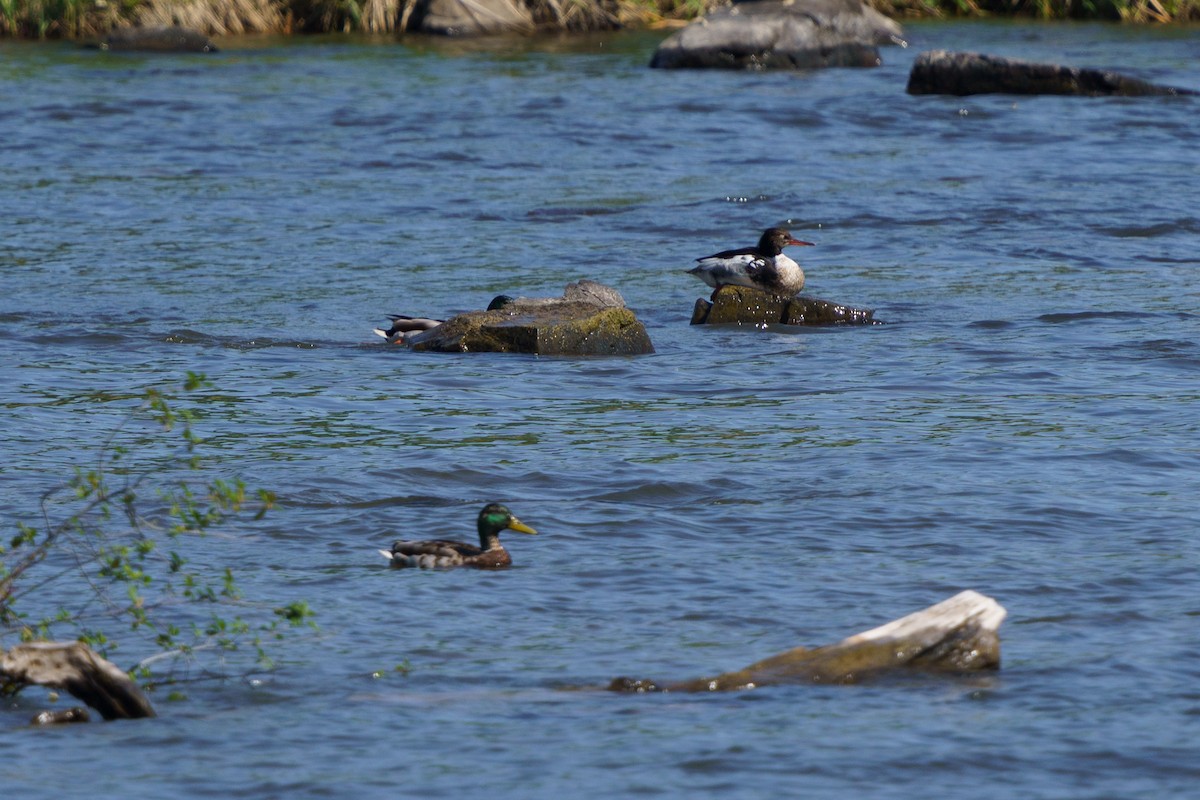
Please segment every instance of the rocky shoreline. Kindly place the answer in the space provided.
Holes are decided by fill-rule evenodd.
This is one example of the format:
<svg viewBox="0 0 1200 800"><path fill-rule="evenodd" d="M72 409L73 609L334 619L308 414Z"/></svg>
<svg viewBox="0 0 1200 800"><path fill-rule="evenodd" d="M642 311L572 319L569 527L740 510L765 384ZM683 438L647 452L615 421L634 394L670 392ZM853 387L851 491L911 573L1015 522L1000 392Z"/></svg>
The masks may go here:
<svg viewBox="0 0 1200 800"><path fill-rule="evenodd" d="M66 0L52 6L32 0L17 0L0 8L0 37L73 39L98 43L113 31L128 28L160 28L178 26L210 37L259 33L282 34L353 32L394 34L413 33L465 36L506 32L527 35L541 32L594 31L681 25L744 5L730 0L702 0L686 3L675 0L464 0L196 0L184 3L167 0L142 0L129 3L109 3L102 0ZM1181 0L1167 8L1155 0L1108 0L1083 7L1073 3L1032 5L986 0L979 2L892 0L872 0L866 7L885 18L1026 17L1046 19L1083 18L1138 23L1186 23L1200 20L1200 0ZM838 46L837 59L861 63L863 50Z"/></svg>

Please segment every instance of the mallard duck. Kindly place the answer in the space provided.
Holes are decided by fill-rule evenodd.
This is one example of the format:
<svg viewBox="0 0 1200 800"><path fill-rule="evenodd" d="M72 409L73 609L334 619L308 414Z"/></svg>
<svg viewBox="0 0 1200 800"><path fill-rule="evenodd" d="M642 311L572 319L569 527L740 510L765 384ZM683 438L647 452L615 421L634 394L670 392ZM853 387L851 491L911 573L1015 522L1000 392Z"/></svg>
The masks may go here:
<svg viewBox="0 0 1200 800"><path fill-rule="evenodd" d="M374 328L372 332L394 344L403 344L406 335L418 333L431 329L443 324L444 320L395 314L389 316L391 323L388 328ZM502 308L514 302L514 298L507 295L499 295L492 300L486 310L490 311Z"/></svg>
<svg viewBox="0 0 1200 800"><path fill-rule="evenodd" d="M809 242L797 240L785 229L771 228L765 231L755 247L724 251L713 255L697 259L699 265L688 271L715 289L727 284L747 286L780 295L794 295L803 288L805 280L804 272L796 262L782 253L783 247L791 245L814 246Z"/></svg>
<svg viewBox="0 0 1200 800"><path fill-rule="evenodd" d="M376 328L372 331L392 343L403 343L404 335L428 330L442 324L443 320L414 317L403 315L390 315L391 324L389 328Z"/></svg>
<svg viewBox="0 0 1200 800"><path fill-rule="evenodd" d="M455 567L471 567L485 569L502 568L511 565L512 558L499 541L499 533L504 530L512 530L528 534L537 534L536 530L517 519L508 508L501 504L491 503L484 507L480 513L477 522L480 545L476 546L461 542L448 540L396 541L390 551L382 550L377 551L390 561L392 567L446 568Z"/></svg>

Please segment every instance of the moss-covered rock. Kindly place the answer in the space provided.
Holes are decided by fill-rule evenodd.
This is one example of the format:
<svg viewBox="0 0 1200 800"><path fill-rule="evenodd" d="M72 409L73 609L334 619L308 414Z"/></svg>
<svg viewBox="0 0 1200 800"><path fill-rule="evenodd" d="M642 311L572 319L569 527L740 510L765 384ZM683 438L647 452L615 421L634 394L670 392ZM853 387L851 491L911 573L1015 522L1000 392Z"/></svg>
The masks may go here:
<svg viewBox="0 0 1200 800"><path fill-rule="evenodd" d="M713 292L711 300L697 299L690 324L739 324L762 325L773 324L796 325L834 325L841 324L868 325L881 323L874 319L874 310L860 309L810 297L773 295L754 288L725 284Z"/></svg>
<svg viewBox="0 0 1200 800"><path fill-rule="evenodd" d="M545 355L638 355L655 352L644 326L615 290L589 280L568 286L563 298L519 298L493 310L469 312L454 317L432 329L406 337L403 341L413 349L443 352L515 352Z"/></svg>

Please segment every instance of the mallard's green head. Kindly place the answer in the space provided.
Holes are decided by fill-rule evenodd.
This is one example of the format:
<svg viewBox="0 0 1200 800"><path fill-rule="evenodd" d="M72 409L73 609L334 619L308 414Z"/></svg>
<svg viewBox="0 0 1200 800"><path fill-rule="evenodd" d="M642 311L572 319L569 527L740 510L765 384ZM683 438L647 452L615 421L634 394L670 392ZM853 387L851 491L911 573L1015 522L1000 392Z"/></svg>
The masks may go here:
<svg viewBox="0 0 1200 800"><path fill-rule="evenodd" d="M479 516L477 525L481 541L498 535L501 530L512 530L528 534L537 534L536 530L517 519L508 508L501 504L493 503L484 507Z"/></svg>

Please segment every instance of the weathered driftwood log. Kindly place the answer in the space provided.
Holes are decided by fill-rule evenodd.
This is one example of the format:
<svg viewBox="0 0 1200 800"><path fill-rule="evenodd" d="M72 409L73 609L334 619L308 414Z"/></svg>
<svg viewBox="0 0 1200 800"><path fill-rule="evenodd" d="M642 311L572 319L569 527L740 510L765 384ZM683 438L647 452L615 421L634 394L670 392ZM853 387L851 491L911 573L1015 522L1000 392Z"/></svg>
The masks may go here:
<svg viewBox="0 0 1200 800"><path fill-rule="evenodd" d="M1109 71L1068 67L1052 64L1034 63L977 53L934 50L919 54L911 70L907 88L909 94L943 94L960 96L991 93L1031 95L1044 94L1094 96L1192 95L1197 92L1152 84Z"/></svg>
<svg viewBox="0 0 1200 800"><path fill-rule="evenodd" d="M697 299L690 324L747 324L824 325L851 324L860 325L883 324L874 319L874 310L854 308L819 299L799 296L788 297L770 294L754 288L725 284L713 292L711 300Z"/></svg>
<svg viewBox="0 0 1200 800"><path fill-rule="evenodd" d="M655 68L798 69L832 67L874 67L880 64L878 46L900 42L902 33L900 25L859 0L757 0L738 4L705 16L665 39L653 55L650 66Z"/></svg>
<svg viewBox="0 0 1200 800"><path fill-rule="evenodd" d="M913 669L957 673L999 669L1000 647L997 630L1008 612L993 599L972 591L964 591L940 603L877 628L855 635L835 644L812 649L796 648L756 663L741 670L707 678L665 684L621 677L614 680L609 688L615 691L717 691L746 689L775 684L818 683L854 683L900 669Z"/></svg>
<svg viewBox="0 0 1200 800"><path fill-rule="evenodd" d="M517 298L496 309L460 314L429 330L403 337L412 349L445 352L516 352L546 355L637 355L655 352L643 325L615 290L593 281L584 280L568 286L561 298Z"/></svg>
<svg viewBox="0 0 1200 800"><path fill-rule="evenodd" d="M177 26L156 26L152 27L126 27L113 30L100 45L100 49L118 51L181 52L216 52L217 48L208 37L197 31Z"/></svg>
<svg viewBox="0 0 1200 800"><path fill-rule="evenodd" d="M21 685L41 685L66 691L95 709L106 719L153 717L155 712L148 699L134 681L120 668L97 655L84 643L39 642L18 645L0 654L0 681Z"/></svg>
<svg viewBox="0 0 1200 800"><path fill-rule="evenodd" d="M535 27L533 18L526 5L518 0L417 0L405 27L409 31L450 36L470 36L511 32L531 33Z"/></svg>

